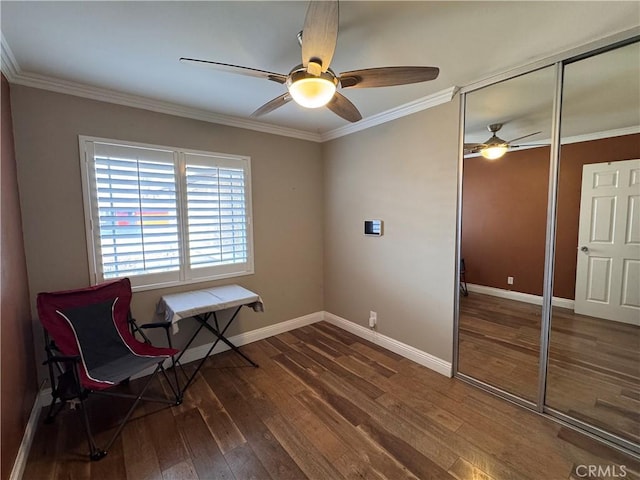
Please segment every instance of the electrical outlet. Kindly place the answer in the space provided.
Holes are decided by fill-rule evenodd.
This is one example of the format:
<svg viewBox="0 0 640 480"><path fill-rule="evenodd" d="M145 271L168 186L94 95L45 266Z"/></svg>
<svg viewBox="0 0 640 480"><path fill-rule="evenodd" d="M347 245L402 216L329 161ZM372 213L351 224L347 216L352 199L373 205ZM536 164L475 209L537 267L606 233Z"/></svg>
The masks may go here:
<svg viewBox="0 0 640 480"><path fill-rule="evenodd" d="M514 283L514 277L510 276L508 276L507 279L507 284L509 285L513 285Z"/></svg>
<svg viewBox="0 0 640 480"><path fill-rule="evenodd" d="M377 312L371 311L370 310L369 323L369 327L374 329L377 323Z"/></svg>

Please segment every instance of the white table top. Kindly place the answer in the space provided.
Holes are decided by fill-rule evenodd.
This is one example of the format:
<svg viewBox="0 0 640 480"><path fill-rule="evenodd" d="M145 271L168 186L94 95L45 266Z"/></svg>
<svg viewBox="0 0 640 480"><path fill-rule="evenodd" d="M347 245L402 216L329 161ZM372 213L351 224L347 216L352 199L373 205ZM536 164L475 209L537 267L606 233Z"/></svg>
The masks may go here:
<svg viewBox="0 0 640 480"><path fill-rule="evenodd" d="M166 295L162 296L157 306L157 315L164 320L172 323L174 333L178 331L177 322L182 319L212 312L245 305L257 312L264 312L264 306L260 296L238 285L225 285L206 289Z"/></svg>

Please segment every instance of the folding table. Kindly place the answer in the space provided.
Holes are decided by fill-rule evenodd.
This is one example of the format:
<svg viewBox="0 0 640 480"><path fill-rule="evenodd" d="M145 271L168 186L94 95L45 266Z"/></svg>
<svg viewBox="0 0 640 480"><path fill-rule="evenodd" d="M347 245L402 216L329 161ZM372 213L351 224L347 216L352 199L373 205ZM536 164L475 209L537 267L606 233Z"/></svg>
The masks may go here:
<svg viewBox="0 0 640 480"><path fill-rule="evenodd" d="M258 365L242 352L230 341L224 336L227 330L237 316L243 306L247 306L258 312L264 311L264 305L259 295L238 285L225 285L201 290L165 295L161 297L157 307L157 314L173 327L174 332L178 331L177 322L185 318L194 318L200 324L174 363L177 365L182 356L199 334L203 327L212 333L216 338L206 354L201 360L180 393L183 394L219 341L222 341L256 368ZM217 312L228 309L236 309L227 323L221 330L218 319ZM213 325L209 321L213 319Z"/></svg>

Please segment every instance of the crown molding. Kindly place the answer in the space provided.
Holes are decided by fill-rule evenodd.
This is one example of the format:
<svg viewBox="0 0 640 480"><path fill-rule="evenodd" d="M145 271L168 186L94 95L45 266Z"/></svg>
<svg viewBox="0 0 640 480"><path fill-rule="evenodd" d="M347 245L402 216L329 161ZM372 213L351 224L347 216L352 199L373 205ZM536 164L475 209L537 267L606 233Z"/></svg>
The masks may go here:
<svg viewBox="0 0 640 480"><path fill-rule="evenodd" d="M633 126L585 134L572 136L571 137L561 138L561 145L590 141L614 137L636 134L640 133L640 125L633 125Z"/></svg>
<svg viewBox="0 0 640 480"><path fill-rule="evenodd" d="M256 121L162 101L103 88L22 71L17 62L3 34L0 38L2 72L10 83L121 105L224 125L321 143L382 124L450 101L459 89L455 86L366 118L356 123L347 125L321 134L297 129L272 125Z"/></svg>
<svg viewBox="0 0 640 480"><path fill-rule="evenodd" d="M296 129L271 125L260 122L212 112L204 110L152 99L142 96L127 94L107 89L22 71L17 62L3 34L0 32L1 62L2 72L10 83L101 101L177 116L240 128L316 142L322 142L320 134Z"/></svg>
<svg viewBox="0 0 640 480"><path fill-rule="evenodd" d="M10 83L15 83L15 79L20 71L20 68L3 34L0 31L0 69Z"/></svg>
<svg viewBox="0 0 640 480"><path fill-rule="evenodd" d="M321 134L321 141L323 142L341 137L385 123L402 117L446 103L452 100L459 88L454 86L430 95L385 111L363 119L358 122L341 127Z"/></svg>
<svg viewBox="0 0 640 480"><path fill-rule="evenodd" d="M285 127L277 126L217 113L195 108L135 95L127 94L107 89L30 73L19 73L9 82L21 85L116 104L177 116L240 128L316 142L322 142L320 134Z"/></svg>
<svg viewBox="0 0 640 480"><path fill-rule="evenodd" d="M640 134L640 125L632 125L632 126L615 129L607 130L561 138L561 146L571 144L598 140L634 134ZM551 139L539 140L536 145L523 145L518 147L515 151L519 151L536 148L547 147L551 144ZM477 153L465 154L463 158L472 158L482 156L479 152Z"/></svg>

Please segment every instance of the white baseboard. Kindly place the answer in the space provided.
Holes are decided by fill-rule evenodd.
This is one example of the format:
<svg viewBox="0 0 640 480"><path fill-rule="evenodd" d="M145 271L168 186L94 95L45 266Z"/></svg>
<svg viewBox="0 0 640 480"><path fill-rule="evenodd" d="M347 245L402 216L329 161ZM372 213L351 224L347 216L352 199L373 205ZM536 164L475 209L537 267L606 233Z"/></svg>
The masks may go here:
<svg viewBox="0 0 640 480"><path fill-rule="evenodd" d="M228 338L232 343L238 346L244 345L324 320L334 325L402 356L448 377L452 377L452 367L451 363L367 328L361 326L331 313L320 311L273 325L242 333ZM186 350L180 362L184 364L202 359L213 343L209 343ZM51 400L51 388L47 388L40 391L40 407L46 406ZM219 342L212 354L220 353L230 349L226 344ZM143 377L153 373L153 367L137 374L133 379ZM170 359L165 364L166 368L170 365Z"/></svg>
<svg viewBox="0 0 640 480"><path fill-rule="evenodd" d="M238 347L287 332L301 327L315 323L323 319L323 312L314 312L314 313L272 325L229 337L229 341ZM202 359L211 347L212 342L187 350L180 360L183 364ZM220 353L230 349L224 342L218 342L212 354ZM147 375L153 372L152 368L147 374L143 372L135 378ZM171 365L169 360L166 365Z"/></svg>
<svg viewBox="0 0 640 480"><path fill-rule="evenodd" d="M356 335L417 363L450 378L452 375L452 367L451 363L411 346L384 335L374 330L367 328L328 312L324 312L324 320L355 335Z"/></svg>
<svg viewBox="0 0 640 480"><path fill-rule="evenodd" d="M469 283L467 286L469 292L479 293L502 298L509 299L526 303L538 305L542 305L543 296L541 296L487 286ZM565 308L573 310L575 302L574 300L557 297L553 297L552 301L552 305L558 307Z"/></svg>
<svg viewBox="0 0 640 480"><path fill-rule="evenodd" d="M35 399L24 433L12 470L10 475L9 480L21 480L26 466L27 461L39 420L42 407L41 401L44 382L43 382Z"/></svg>
<svg viewBox="0 0 640 480"><path fill-rule="evenodd" d="M308 325L323 320L323 312L315 312L307 315L272 325L236 335L228 338L232 343L239 347L260 340ZM202 359L211 347L214 342L211 342L197 347L191 348L185 352L180 361L184 364ZM51 400L51 388L46 388L40 392L40 402L41 407L47 405ZM219 341L212 353L213 355L230 349L226 344ZM136 379L152 374L156 367L151 367L133 376L132 379ZM171 360L166 360L165 367L171 366Z"/></svg>
<svg viewBox="0 0 640 480"><path fill-rule="evenodd" d="M329 312L320 311L273 325L242 333L228 338L233 344L240 346L264 339L324 320L355 335L367 340L428 368L448 377L452 377L452 365L448 362L408 345L369 329L361 326ZM40 414L42 408L51 402L51 388L41 388L35 402L11 476L9 480L21 480ZM187 350L180 361L186 363L202 359L213 343L209 343ZM230 349L227 345L220 342L213 351L213 355ZM139 378L153 373L154 368L150 368L131 378ZM166 366L171 365L168 360Z"/></svg>

